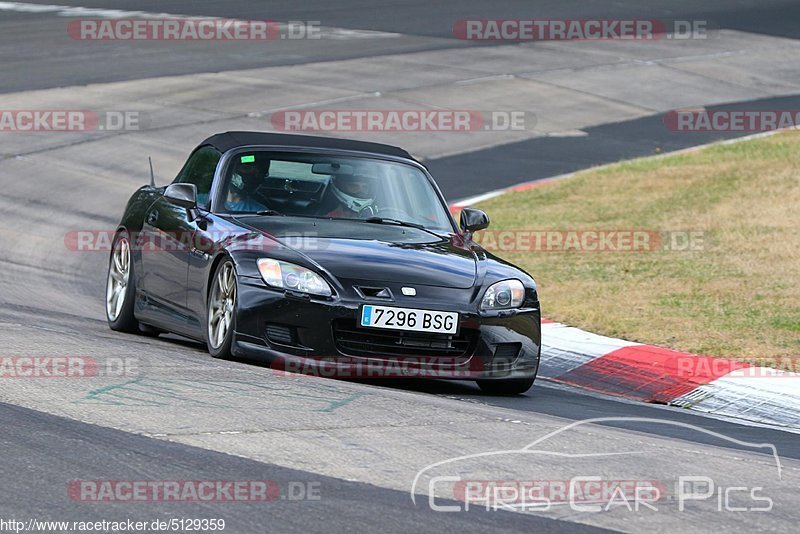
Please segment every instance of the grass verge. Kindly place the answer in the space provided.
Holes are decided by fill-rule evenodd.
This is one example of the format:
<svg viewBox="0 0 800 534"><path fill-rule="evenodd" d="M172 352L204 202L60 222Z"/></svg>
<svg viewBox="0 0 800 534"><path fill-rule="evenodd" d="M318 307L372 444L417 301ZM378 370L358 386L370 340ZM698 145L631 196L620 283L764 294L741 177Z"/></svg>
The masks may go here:
<svg viewBox="0 0 800 534"><path fill-rule="evenodd" d="M585 172L521 192L501 196L479 204L492 218L491 228L476 238L496 254L526 269L538 282L544 316L604 335L713 356L769 359L800 356L800 132L790 132L732 144L717 145L689 154L635 160ZM609 245L609 240L626 251L595 250ZM592 241L593 231L605 236ZM606 231L618 232L609 239Z"/></svg>

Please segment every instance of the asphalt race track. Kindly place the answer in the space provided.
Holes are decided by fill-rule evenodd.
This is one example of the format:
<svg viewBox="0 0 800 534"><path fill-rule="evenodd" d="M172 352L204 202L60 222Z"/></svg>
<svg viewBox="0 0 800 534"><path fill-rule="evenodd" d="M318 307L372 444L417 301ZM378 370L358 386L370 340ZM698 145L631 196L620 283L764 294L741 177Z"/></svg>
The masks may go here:
<svg viewBox="0 0 800 534"><path fill-rule="evenodd" d="M70 250L68 231L114 229L130 193L148 180L147 155L153 156L159 183L170 181L193 146L210 133L232 129L270 129L270 112L292 108L333 107L388 109L401 106L533 111L536 124L519 132L351 134L347 136L399 144L425 161L451 201L502 187L622 159L683 148L743 134L676 133L664 127L664 114L681 107L740 109L800 109L799 4L789 1L536 2L377 2L111 1L97 0L34 9L51 2L0 3L0 109L58 109L137 110L145 127L130 131L0 133L0 356L84 356L100 363L96 378L0 379L0 520L107 521L188 518L225 519L225 532L459 531L718 531L794 531L800 515L800 441L797 434L587 393L540 380L524 397L483 396L473 383L407 380L348 381L283 374L252 363L213 360L201 345L173 336L150 338L112 333L106 325L103 308L107 253ZM66 34L70 6L178 15L321 21L324 39L262 43L105 43L72 41ZM464 506L434 478L464 474L472 479L560 481L595 476L617 481L657 481L665 490L653 509L632 510L624 505L600 512L561 503L527 513L473 509L453 513L433 511L427 498L433 491L437 506ZM452 26L460 18L704 18L715 31L705 42L476 44L452 38ZM86 502L69 490L78 480L144 481L272 481L281 494L268 502ZM681 476L713 481L708 496L680 502L676 487ZM506 454L438 465L445 460L492 451ZM764 495L774 503L768 511L757 511ZM535 441L535 454L517 454ZM590 424L575 424L592 418L611 418Z"/></svg>
<svg viewBox="0 0 800 534"><path fill-rule="evenodd" d="M92 45L62 49L58 40L63 34L63 18L52 12L32 15L22 12L7 11L0 22L1 50L8 60L0 86L3 92L135 79L153 76L210 72L371 56L394 53L472 46L472 43L452 39L453 21L465 18L509 18L536 15L542 18L568 18L577 14L586 18L632 18L703 19L718 27L767 35L796 38L800 33L795 22L800 16L800 6L787 0L749 1L732 3L725 0L710 0L700 3L690 0L639 2L635 0L603 0L589 4L576 1L542 0L524 8L515 0L447 2L379 1L353 0L333 3L322 0L299 3L290 1L269 2L267 11L257 2L234 0L225 2L180 0L171 2L122 0L117 2L85 1L77 3L30 2L36 4L78 5L82 7L247 19L296 20L320 20L326 26L400 34L395 38L371 39L367 48L362 40L325 41L324 46L311 42L277 42L266 55L255 45L243 51L224 46L176 47L168 43L150 43L135 52L124 46L114 46L111 53L98 54ZM22 39L25 43L24 50L18 45Z"/></svg>

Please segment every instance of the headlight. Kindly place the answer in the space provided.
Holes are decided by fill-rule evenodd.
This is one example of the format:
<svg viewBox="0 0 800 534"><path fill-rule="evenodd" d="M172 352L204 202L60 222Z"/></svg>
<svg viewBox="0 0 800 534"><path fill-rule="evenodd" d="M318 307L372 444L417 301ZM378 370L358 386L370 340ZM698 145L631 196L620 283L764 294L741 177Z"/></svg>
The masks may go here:
<svg viewBox="0 0 800 534"><path fill-rule="evenodd" d="M322 277L310 270L293 264L272 259L262 258L257 260L257 266L264 281L270 286L287 289L320 296L331 296L332 292L330 287Z"/></svg>
<svg viewBox="0 0 800 534"><path fill-rule="evenodd" d="M524 300L525 290L521 281L514 279L498 282L489 287L485 293L481 303L481 310L511 309L520 307Z"/></svg>

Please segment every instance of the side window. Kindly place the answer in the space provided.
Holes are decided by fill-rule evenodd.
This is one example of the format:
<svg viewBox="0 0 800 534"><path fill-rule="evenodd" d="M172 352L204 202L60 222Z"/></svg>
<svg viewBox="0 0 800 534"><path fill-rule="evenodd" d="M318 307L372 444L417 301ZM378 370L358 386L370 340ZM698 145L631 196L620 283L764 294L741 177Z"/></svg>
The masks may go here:
<svg viewBox="0 0 800 534"><path fill-rule="evenodd" d="M192 154L175 180L175 183L191 183L195 185L197 189L197 197L198 205L207 209L209 208L209 199L215 171L218 163L221 158L221 154L215 149L211 147L202 147Z"/></svg>

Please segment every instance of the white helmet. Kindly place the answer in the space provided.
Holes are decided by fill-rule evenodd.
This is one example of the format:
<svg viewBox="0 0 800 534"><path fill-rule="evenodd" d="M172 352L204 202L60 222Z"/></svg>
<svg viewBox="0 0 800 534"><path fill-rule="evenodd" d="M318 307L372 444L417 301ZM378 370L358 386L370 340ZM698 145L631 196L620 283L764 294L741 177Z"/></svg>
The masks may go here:
<svg viewBox="0 0 800 534"><path fill-rule="evenodd" d="M334 194L339 201L349 209L358 213L373 204L374 200L371 179L367 177L359 175L337 175L333 177L331 185ZM344 187L343 183L348 183L359 182L368 184L366 190L350 194L343 191L337 185L337 181Z"/></svg>

